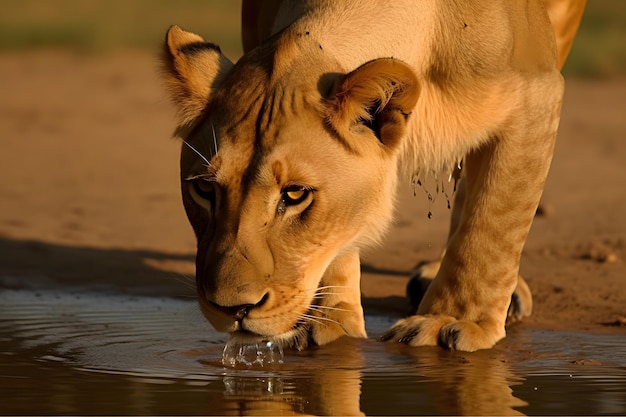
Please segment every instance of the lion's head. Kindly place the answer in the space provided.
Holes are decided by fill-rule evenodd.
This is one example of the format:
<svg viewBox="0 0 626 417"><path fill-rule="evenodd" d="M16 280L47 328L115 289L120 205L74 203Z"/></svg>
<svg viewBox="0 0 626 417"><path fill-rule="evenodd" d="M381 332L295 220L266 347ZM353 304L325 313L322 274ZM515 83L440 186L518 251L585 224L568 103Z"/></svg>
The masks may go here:
<svg viewBox="0 0 626 417"><path fill-rule="evenodd" d="M177 133L184 141L181 157L181 178L183 203L197 239L196 278L198 295L203 313L219 331L251 333L303 348L310 340L321 345L342 335L365 336L359 290L359 249L380 238L391 218L398 158L405 133L406 122L418 96L418 82L410 67L394 59L374 60L347 74L304 35L278 38L246 54L235 66L218 49L198 36L172 26L167 35L164 60L167 86L181 117Z"/></svg>

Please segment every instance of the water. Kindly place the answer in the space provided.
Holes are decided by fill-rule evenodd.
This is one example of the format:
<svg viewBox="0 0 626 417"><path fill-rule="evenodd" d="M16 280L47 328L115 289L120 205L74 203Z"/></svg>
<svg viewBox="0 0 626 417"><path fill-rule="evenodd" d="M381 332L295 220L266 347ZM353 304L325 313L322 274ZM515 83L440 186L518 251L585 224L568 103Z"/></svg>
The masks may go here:
<svg viewBox="0 0 626 417"><path fill-rule="evenodd" d="M245 336L235 335L229 339L224 348L222 356L222 365L234 368L238 366L252 367L257 366L263 368L273 368L284 363L284 352L282 347L269 340L265 340L256 337L252 338Z"/></svg>
<svg viewBox="0 0 626 417"><path fill-rule="evenodd" d="M439 348L414 348L368 340L347 340L303 352L285 352L284 358L269 369L257 366L233 367L222 364L222 355L229 336L214 332L197 311L194 301L169 298L143 297L85 291L51 291L1 290L0 295L0 414L189 414L229 415L246 414L330 414L334 415L369 414L626 414L626 349L623 337L513 329L505 341L492 350L473 353L450 352ZM394 319L381 315L367 315L366 319L370 336L381 335Z"/></svg>

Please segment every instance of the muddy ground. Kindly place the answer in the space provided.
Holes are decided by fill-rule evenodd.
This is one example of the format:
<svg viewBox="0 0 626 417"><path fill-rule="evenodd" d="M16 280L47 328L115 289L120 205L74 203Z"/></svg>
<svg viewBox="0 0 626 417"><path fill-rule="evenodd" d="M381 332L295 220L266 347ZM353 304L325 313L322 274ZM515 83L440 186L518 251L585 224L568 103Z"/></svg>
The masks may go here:
<svg viewBox="0 0 626 417"><path fill-rule="evenodd" d="M0 287L83 286L150 294L191 295L195 241L179 200L178 167L179 142L171 137L174 126L173 112L161 89L155 56L144 52L88 56L59 51L0 54ZM543 214L536 218L523 256L521 271L534 293L535 311L522 327L626 334L626 158L626 79L603 80L568 79L559 140L543 200ZM437 258L444 245L449 214L443 194L430 209L434 218L427 219L429 208L424 190L413 190L408 180L401 186L396 224L381 247L364 254L363 292L367 308L381 309L399 317L409 306L403 298L408 274L419 261Z"/></svg>

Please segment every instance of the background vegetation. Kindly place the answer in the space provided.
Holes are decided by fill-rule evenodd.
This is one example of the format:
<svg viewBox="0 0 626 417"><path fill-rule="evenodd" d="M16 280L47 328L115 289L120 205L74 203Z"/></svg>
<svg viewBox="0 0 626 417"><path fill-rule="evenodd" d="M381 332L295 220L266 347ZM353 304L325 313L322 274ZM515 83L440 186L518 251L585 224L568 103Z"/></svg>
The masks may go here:
<svg viewBox="0 0 626 417"><path fill-rule="evenodd" d="M87 53L100 53L122 48L158 49L166 29L170 24L178 24L189 30L202 34L207 39L219 44L231 58L237 58L241 54L239 18L240 1L231 0L12 0L3 0L0 18L0 51L55 47L68 47ZM568 75L595 77L604 77L626 74L626 0L589 0L580 31L564 72Z"/></svg>

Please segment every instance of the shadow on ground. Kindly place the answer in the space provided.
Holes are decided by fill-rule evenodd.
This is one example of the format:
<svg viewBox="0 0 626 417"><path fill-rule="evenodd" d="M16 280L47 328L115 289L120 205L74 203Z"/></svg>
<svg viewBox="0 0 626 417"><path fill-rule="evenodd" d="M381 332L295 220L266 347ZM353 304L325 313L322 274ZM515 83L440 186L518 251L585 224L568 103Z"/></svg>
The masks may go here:
<svg viewBox="0 0 626 417"><path fill-rule="evenodd" d="M181 268L167 268L167 265L193 267L194 256L187 254L176 254L145 250L114 249L83 247L49 243L32 240L15 240L0 236L0 287L32 288L57 286L86 287L107 290L113 290L150 295L164 295L177 296L192 295L193 276L178 272Z"/></svg>

